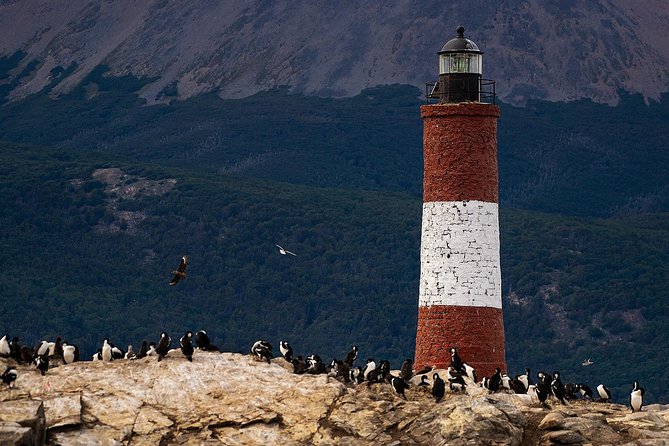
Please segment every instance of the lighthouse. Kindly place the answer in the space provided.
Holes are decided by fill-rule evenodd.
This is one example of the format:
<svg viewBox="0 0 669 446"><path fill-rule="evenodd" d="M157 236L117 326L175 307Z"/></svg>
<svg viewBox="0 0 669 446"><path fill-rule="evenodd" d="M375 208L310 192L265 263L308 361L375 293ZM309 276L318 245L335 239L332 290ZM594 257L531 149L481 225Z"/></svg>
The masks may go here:
<svg viewBox="0 0 669 446"><path fill-rule="evenodd" d="M491 376L497 367L506 370L501 292L498 192L497 121L500 115L499 107L495 105L494 82L482 80L482 52L474 42L464 36L464 28L459 26L456 37L448 41L439 52L439 80L425 92L429 102L420 109L424 125L423 139L424 151L424 183L421 239L419 301L415 359L415 367L433 366L446 369L450 363L450 348L456 347L462 359L476 369L478 376Z"/></svg>

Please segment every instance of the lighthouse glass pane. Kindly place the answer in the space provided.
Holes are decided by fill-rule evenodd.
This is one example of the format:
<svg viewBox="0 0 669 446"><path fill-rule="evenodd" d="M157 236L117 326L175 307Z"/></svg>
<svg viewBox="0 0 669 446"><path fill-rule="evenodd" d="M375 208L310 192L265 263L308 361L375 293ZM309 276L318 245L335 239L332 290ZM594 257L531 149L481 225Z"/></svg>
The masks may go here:
<svg viewBox="0 0 669 446"><path fill-rule="evenodd" d="M448 55L442 54L440 55L439 56L439 70L440 74L445 74L450 72L450 64Z"/></svg>
<svg viewBox="0 0 669 446"><path fill-rule="evenodd" d="M478 54L451 54L449 57L449 61L446 73L474 73L481 74L481 56Z"/></svg>

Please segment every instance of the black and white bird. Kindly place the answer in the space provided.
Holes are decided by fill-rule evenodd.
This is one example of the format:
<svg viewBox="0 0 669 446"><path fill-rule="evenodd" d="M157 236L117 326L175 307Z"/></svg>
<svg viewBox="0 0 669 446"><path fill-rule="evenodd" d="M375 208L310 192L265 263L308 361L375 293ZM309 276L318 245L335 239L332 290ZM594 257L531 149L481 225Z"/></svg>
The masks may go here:
<svg viewBox="0 0 669 446"><path fill-rule="evenodd" d="M640 387L638 382L634 381L632 390L630 396L630 406L633 412L641 411L643 404L643 398L645 393L644 389Z"/></svg>
<svg viewBox="0 0 669 446"><path fill-rule="evenodd" d="M338 359L334 359L330 364L330 373L336 378L342 378L345 383L351 382L351 369L349 365L343 361Z"/></svg>
<svg viewBox="0 0 669 446"><path fill-rule="evenodd" d="M320 374L327 373L327 370L320 356L316 354L311 355L307 356L306 361L307 368L305 373L310 374Z"/></svg>
<svg viewBox="0 0 669 446"><path fill-rule="evenodd" d="M402 363L400 370L400 378L408 382L413 376L413 371L412 369L413 363L412 359L408 358Z"/></svg>
<svg viewBox="0 0 669 446"><path fill-rule="evenodd" d="M346 363L351 367L353 367L358 355L358 347L354 345L351 350L347 354L344 360L345 364Z"/></svg>
<svg viewBox="0 0 669 446"><path fill-rule="evenodd" d="M423 375L422 377L421 375L421 380L418 386L422 387L426 387L430 385L428 381L428 379L429 379L427 375Z"/></svg>
<svg viewBox="0 0 669 446"><path fill-rule="evenodd" d="M64 364L69 364L74 362L79 361L79 348L75 345L71 345L65 342L62 343L63 356L63 360Z"/></svg>
<svg viewBox="0 0 669 446"><path fill-rule="evenodd" d="M123 359L125 356L125 352L124 352L118 347L113 344L109 344L111 345L112 358L116 360L117 359Z"/></svg>
<svg viewBox="0 0 669 446"><path fill-rule="evenodd" d="M296 254L283 248L283 247L277 244L274 245L279 249L279 253L282 255L288 255L297 256Z"/></svg>
<svg viewBox="0 0 669 446"><path fill-rule="evenodd" d="M284 359L289 362L292 362L293 353L293 349L292 348L287 341L281 341L279 342L280 351Z"/></svg>
<svg viewBox="0 0 669 446"><path fill-rule="evenodd" d="M291 363L293 366L293 373L297 374L301 374L305 373L307 369L307 365L306 362L301 355L298 355L292 359Z"/></svg>
<svg viewBox="0 0 669 446"><path fill-rule="evenodd" d="M490 392L493 393L498 391L500 387L502 382L501 370L498 366L498 368L496 368L495 372L488 380L488 385L487 387Z"/></svg>
<svg viewBox="0 0 669 446"><path fill-rule="evenodd" d="M445 394L445 382L440 378L438 373L434 373L433 376L432 395L434 396L437 403L441 401Z"/></svg>
<svg viewBox="0 0 669 446"><path fill-rule="evenodd" d="M35 364L37 368L43 376L45 375L49 367L49 358L48 353L46 353L39 356L35 359Z"/></svg>
<svg viewBox="0 0 669 446"><path fill-rule="evenodd" d="M18 375L17 371L14 367L8 366L0 377L0 378L4 384L10 388L12 388L14 384L14 381L17 379Z"/></svg>
<svg viewBox="0 0 669 446"><path fill-rule="evenodd" d="M462 374L455 372L454 367L449 367L448 371L448 375L449 387L452 392L458 392L466 390L466 384Z"/></svg>
<svg viewBox="0 0 669 446"><path fill-rule="evenodd" d="M171 344L171 338L166 332L162 332L157 346L155 349L155 351L158 356L158 363L168 354Z"/></svg>
<svg viewBox="0 0 669 446"><path fill-rule="evenodd" d="M127 349L124 355L124 359L129 360L133 360L137 359L137 355L132 345L128 345L127 348Z"/></svg>
<svg viewBox="0 0 669 446"><path fill-rule="evenodd" d="M207 334L205 330L198 330L195 335L195 344L198 349L206 351L220 351L218 347L210 343L210 339Z"/></svg>
<svg viewBox="0 0 669 446"><path fill-rule="evenodd" d="M401 397L406 400L407 399L404 393L406 389L409 389L409 384L403 379L399 377L392 377L391 380L391 385L393 389L393 391Z"/></svg>
<svg viewBox="0 0 669 446"><path fill-rule="evenodd" d="M593 394L593 392L591 388L585 384L581 383L580 382L577 386L576 392L580 394L582 399L588 398L590 401L594 401Z"/></svg>
<svg viewBox="0 0 669 446"><path fill-rule="evenodd" d="M170 286L175 285L182 279L186 279L186 273L185 271L188 264L188 256L182 256L180 263L176 270L172 271L173 277L169 283Z"/></svg>
<svg viewBox="0 0 669 446"><path fill-rule="evenodd" d="M463 362L463 368L465 373L467 377L473 381L475 384L477 381L477 376L475 368L474 368L468 364Z"/></svg>
<svg viewBox="0 0 669 446"><path fill-rule="evenodd" d="M22 363L22 346L21 346L19 338L15 336L10 343L10 356L19 363ZM32 358L32 353L31 356Z"/></svg>
<svg viewBox="0 0 669 446"><path fill-rule="evenodd" d="M10 343L8 339L8 335L6 335L1 338L0 339L0 357L10 357L11 355L11 350Z"/></svg>
<svg viewBox="0 0 669 446"><path fill-rule="evenodd" d="M190 362L192 362L192 357L194 352L194 348L192 342L192 337L193 335L191 331L187 331L180 339L180 347L183 354L188 360Z"/></svg>
<svg viewBox="0 0 669 446"><path fill-rule="evenodd" d="M270 365L272 357L272 351L273 347L268 341L262 340L257 340L252 346L250 350L252 355L253 355L259 360L266 360Z"/></svg>
<svg viewBox="0 0 669 446"><path fill-rule="evenodd" d="M463 366L463 362L458 353L456 347L451 347L450 349L451 355L451 359L450 366L454 368L456 372L464 374L466 373Z"/></svg>
<svg viewBox="0 0 669 446"><path fill-rule="evenodd" d="M527 393L531 384L533 384L530 374L530 369L526 368L524 374L517 375L511 382L517 382L521 384L522 388L519 386L513 386L516 393Z"/></svg>
<svg viewBox="0 0 669 446"><path fill-rule="evenodd" d="M376 365L375 361L371 358L368 358L366 364L363 368L362 371L363 381L368 380L368 377L371 372L376 369Z"/></svg>
<svg viewBox="0 0 669 446"><path fill-rule="evenodd" d="M598 385L596 389L600 398L599 401L602 402L607 402L611 400L611 392L605 385L601 384L599 385Z"/></svg>
<svg viewBox="0 0 669 446"><path fill-rule="evenodd" d="M157 351L156 350L156 346L155 342L150 342L147 349L146 356L154 356L158 355Z"/></svg>
<svg viewBox="0 0 669 446"><path fill-rule="evenodd" d="M537 383L534 388L535 394L538 400L542 405L546 406L546 401L551 392L550 384L551 384L550 376L545 373L541 371L537 373Z"/></svg>
<svg viewBox="0 0 669 446"><path fill-rule="evenodd" d="M51 356L51 351L55 350L55 342L51 342L43 340L34 348L34 359L40 356L44 355Z"/></svg>
<svg viewBox="0 0 669 446"><path fill-rule="evenodd" d="M550 385L552 395L557 399L564 405L566 405L565 396L566 392L565 387L560 378L560 373L556 371L553 374L553 378L551 382L551 387Z"/></svg>

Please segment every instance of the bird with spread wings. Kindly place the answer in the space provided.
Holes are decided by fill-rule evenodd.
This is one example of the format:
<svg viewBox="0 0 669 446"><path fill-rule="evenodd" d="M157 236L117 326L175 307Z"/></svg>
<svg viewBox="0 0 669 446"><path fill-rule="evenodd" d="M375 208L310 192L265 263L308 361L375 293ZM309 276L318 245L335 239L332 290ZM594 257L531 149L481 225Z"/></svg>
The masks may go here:
<svg viewBox="0 0 669 446"><path fill-rule="evenodd" d="M274 245L279 248L279 253L283 255L284 255L288 254L293 256L297 256L296 254L283 248L283 247L277 244Z"/></svg>
<svg viewBox="0 0 669 446"><path fill-rule="evenodd" d="M186 275L185 270L188 263L188 259L187 256L183 256L177 270L171 272L174 274L174 275L170 282L169 281L169 285L173 285L177 284L180 280L186 277Z"/></svg>

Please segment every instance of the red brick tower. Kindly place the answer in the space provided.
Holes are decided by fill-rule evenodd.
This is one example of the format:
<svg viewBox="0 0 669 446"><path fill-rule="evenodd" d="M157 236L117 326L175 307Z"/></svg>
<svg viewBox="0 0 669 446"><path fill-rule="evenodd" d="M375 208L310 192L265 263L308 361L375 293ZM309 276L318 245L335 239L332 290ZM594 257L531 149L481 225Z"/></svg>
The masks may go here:
<svg viewBox="0 0 669 446"><path fill-rule="evenodd" d="M464 28L459 27L455 38L446 43L440 53L440 77L428 97L439 101L420 107L424 125L424 185L421 245L421 265L418 322L414 365L418 370L426 365L444 368L450 364L450 347L457 347L461 358L475 368L479 376L491 376L497 366L505 370L504 333L501 299L500 253L498 211L497 121L500 109L494 103L494 82L481 80L482 53L474 42L464 37Z"/></svg>

